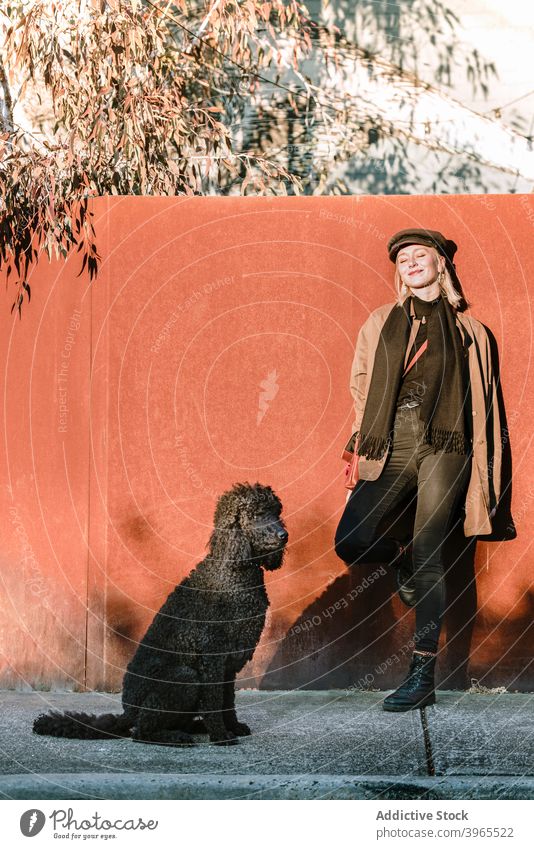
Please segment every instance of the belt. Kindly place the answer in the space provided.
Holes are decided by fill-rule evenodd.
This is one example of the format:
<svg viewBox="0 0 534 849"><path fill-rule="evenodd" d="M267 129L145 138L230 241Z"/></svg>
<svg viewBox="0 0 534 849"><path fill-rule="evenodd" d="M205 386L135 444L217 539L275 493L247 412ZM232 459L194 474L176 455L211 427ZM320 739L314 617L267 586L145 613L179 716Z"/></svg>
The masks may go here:
<svg viewBox="0 0 534 849"><path fill-rule="evenodd" d="M398 407L398 409L411 409L421 405L421 402L417 400L412 400L406 402Z"/></svg>

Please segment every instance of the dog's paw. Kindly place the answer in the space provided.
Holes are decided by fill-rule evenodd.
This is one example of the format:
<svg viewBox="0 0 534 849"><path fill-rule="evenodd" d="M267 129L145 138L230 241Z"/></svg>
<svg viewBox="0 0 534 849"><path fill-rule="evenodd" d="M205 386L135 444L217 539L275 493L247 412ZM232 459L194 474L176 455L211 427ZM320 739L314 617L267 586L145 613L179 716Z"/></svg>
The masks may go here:
<svg viewBox="0 0 534 849"><path fill-rule="evenodd" d="M228 730L232 731L237 737L243 736L247 736L251 735L251 730L247 724L242 722L237 722L229 727Z"/></svg>
<svg viewBox="0 0 534 849"><path fill-rule="evenodd" d="M234 745L238 743L238 738L232 731L226 730L216 734L210 735L209 741L217 745Z"/></svg>

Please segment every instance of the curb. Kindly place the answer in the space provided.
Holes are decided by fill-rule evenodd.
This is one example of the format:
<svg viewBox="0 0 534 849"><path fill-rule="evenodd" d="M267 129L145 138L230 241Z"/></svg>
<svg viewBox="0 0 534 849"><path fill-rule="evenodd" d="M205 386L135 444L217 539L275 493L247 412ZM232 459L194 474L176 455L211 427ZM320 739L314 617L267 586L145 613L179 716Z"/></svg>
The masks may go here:
<svg viewBox="0 0 534 849"><path fill-rule="evenodd" d="M103 800L158 799L163 800L178 799L306 799L401 800L415 799L457 800L534 799L534 777L518 776L447 776L432 778L316 774L272 775L174 775L167 773L137 773L133 774L85 773L73 774L50 773L46 774L19 774L5 775L0 778L0 799L52 799L64 800L96 799Z"/></svg>

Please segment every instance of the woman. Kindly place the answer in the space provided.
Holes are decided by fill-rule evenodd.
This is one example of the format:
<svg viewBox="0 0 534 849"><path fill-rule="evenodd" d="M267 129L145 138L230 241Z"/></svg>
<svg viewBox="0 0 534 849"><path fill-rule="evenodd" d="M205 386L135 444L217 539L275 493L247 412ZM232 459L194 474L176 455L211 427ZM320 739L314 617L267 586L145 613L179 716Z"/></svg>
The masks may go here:
<svg viewBox="0 0 534 849"><path fill-rule="evenodd" d="M396 267L395 280L398 300L376 309L363 325L358 336L350 384L357 412L349 447L356 446L353 463L358 479L348 500L335 535L335 552L348 566L362 562L392 563L397 569L400 596L407 605L415 606L416 622L413 653L407 679L382 702L385 710L404 711L435 703L434 670L445 603L443 550L457 507L465 505L464 535L469 536L491 533L491 523L500 494L501 456L501 430L488 335L480 322L463 314L468 305L462 295L453 262L456 245L437 231L410 229L397 232L388 242L389 257ZM396 506L411 496L418 499L412 540L396 541L378 528Z"/></svg>

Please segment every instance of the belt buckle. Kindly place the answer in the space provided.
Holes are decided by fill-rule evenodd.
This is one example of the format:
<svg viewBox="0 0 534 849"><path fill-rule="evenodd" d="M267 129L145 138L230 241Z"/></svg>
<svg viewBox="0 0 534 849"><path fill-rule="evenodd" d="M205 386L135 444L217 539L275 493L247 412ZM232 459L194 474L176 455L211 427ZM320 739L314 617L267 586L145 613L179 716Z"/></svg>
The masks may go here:
<svg viewBox="0 0 534 849"><path fill-rule="evenodd" d="M416 407L420 405L420 401L412 400L414 401L409 401L402 405L401 409L411 409Z"/></svg>

